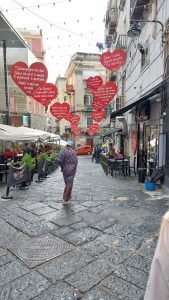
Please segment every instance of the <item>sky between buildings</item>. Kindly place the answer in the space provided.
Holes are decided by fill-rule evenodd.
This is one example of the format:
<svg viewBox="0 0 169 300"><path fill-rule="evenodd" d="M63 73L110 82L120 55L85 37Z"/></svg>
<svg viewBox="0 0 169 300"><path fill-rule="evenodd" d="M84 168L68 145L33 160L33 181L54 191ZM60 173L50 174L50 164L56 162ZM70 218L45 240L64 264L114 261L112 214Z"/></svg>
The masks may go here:
<svg viewBox="0 0 169 300"><path fill-rule="evenodd" d="M2 11L11 24L16 28L34 29L37 30L42 29L44 40L44 49L46 50L45 63L48 69L49 74L48 79L54 83L56 78L58 75L63 76L68 66L71 56L77 52L100 53L96 45L97 42L104 42L104 20L107 4L107 0L35 0L0 0L0 7Z"/></svg>

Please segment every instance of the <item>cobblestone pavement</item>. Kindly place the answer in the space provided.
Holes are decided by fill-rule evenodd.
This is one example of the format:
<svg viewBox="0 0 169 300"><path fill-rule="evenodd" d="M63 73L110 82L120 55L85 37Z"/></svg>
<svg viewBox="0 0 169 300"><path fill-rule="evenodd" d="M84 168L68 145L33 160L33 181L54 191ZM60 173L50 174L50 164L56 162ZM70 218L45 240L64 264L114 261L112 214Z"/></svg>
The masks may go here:
<svg viewBox="0 0 169 300"><path fill-rule="evenodd" d="M168 195L160 190L153 192L146 192L143 185L137 182L136 177L127 178L106 176L100 165L91 162L91 157L80 157L77 175L75 181L71 203L64 207L61 202L64 185L60 168L41 183L34 182L28 190L23 191L16 189L11 190L15 199L8 201L0 201L0 300L26 300L30 299L41 300L76 300L80 299L87 300L142 300L144 293L149 271L157 240L157 236L162 215L168 210L169 202ZM2 186L1 194L5 193Z"/></svg>

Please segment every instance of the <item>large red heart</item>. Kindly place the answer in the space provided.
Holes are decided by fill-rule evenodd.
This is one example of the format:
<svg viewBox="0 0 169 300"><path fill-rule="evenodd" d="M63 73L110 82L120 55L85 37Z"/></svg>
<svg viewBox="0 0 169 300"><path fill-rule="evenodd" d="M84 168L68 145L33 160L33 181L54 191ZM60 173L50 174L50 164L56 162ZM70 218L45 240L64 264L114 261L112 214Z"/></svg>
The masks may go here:
<svg viewBox="0 0 169 300"><path fill-rule="evenodd" d="M56 98L57 94L57 89L55 85L51 83L43 83L39 89L32 95L32 99L33 98L40 103L45 106L47 106L51 101L52 100L55 98Z"/></svg>
<svg viewBox="0 0 169 300"><path fill-rule="evenodd" d="M103 84L103 81L101 77L100 76L97 76L93 77L89 77L87 80L87 84L90 89L96 91L98 88L99 87Z"/></svg>
<svg viewBox="0 0 169 300"><path fill-rule="evenodd" d="M91 113L91 115L92 119L96 121L96 122L100 122L102 119L106 118L106 114L104 110L98 110Z"/></svg>
<svg viewBox="0 0 169 300"><path fill-rule="evenodd" d="M72 125L75 125L79 122L80 118L78 115L72 114L72 116L69 121Z"/></svg>
<svg viewBox="0 0 169 300"><path fill-rule="evenodd" d="M88 129L86 132L91 136L92 136L96 133L92 131L93 130Z"/></svg>
<svg viewBox="0 0 169 300"><path fill-rule="evenodd" d="M93 99L92 106L95 110L102 110L105 106L101 100L96 98L94 101Z"/></svg>
<svg viewBox="0 0 169 300"><path fill-rule="evenodd" d="M16 62L13 66L12 64L11 72L11 76L13 80L20 89L28 96L32 96L39 87L47 80L48 76L48 71L45 65L41 63L38 62L34 63L28 68L27 64L23 62Z"/></svg>
<svg viewBox="0 0 169 300"><path fill-rule="evenodd" d="M96 90L98 91L93 91L93 93L96 99L95 99L96 101L100 100L104 105L104 107L108 105L112 100L113 98L116 94L118 90L118 88L115 82L112 82L110 81L108 82L104 85L103 85Z"/></svg>
<svg viewBox="0 0 169 300"><path fill-rule="evenodd" d="M119 49L117 49L111 53L110 51L103 53L100 57L100 61L103 66L107 69L114 71L116 71L123 65L126 60L126 54L123 50Z"/></svg>
<svg viewBox="0 0 169 300"><path fill-rule="evenodd" d="M54 116L59 120L63 119L64 117L66 120L66 115L68 114L70 109L70 105L67 103L61 103L57 102L55 103L50 107L50 111L53 116Z"/></svg>
<svg viewBox="0 0 169 300"><path fill-rule="evenodd" d="M91 130L95 133L98 133L100 130L100 128L98 124L89 124L88 128L89 126L89 130Z"/></svg>

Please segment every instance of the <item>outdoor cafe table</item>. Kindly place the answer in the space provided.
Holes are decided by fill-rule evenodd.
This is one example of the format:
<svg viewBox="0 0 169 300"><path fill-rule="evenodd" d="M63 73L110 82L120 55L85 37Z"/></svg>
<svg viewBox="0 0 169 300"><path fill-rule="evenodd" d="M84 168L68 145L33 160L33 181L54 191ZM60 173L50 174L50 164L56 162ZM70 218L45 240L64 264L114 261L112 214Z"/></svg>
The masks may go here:
<svg viewBox="0 0 169 300"><path fill-rule="evenodd" d="M130 159L128 158L115 158L111 159L108 159L108 164L110 168L111 172L111 175L114 176L114 173L116 178L116 173L117 171L121 171L121 173L125 176L130 175L129 169L130 167Z"/></svg>

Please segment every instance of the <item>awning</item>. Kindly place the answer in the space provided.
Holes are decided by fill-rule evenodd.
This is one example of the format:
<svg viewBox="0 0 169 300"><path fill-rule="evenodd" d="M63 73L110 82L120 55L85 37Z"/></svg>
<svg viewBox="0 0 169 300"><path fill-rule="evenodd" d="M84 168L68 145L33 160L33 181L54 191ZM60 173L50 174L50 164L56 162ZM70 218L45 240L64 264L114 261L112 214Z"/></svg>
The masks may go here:
<svg viewBox="0 0 169 300"><path fill-rule="evenodd" d="M148 94L142 97L136 101L118 110L111 113L110 118L110 119L114 119L114 118L123 114L133 108L139 105L140 104L146 103L149 99L151 102L151 97L153 97L153 96L161 93L162 89L162 85L160 84L161 85L157 87L152 91Z"/></svg>
<svg viewBox="0 0 169 300"><path fill-rule="evenodd" d="M105 132L100 135L103 137L104 137L113 133L118 132L123 130L120 128L110 128L110 130Z"/></svg>

